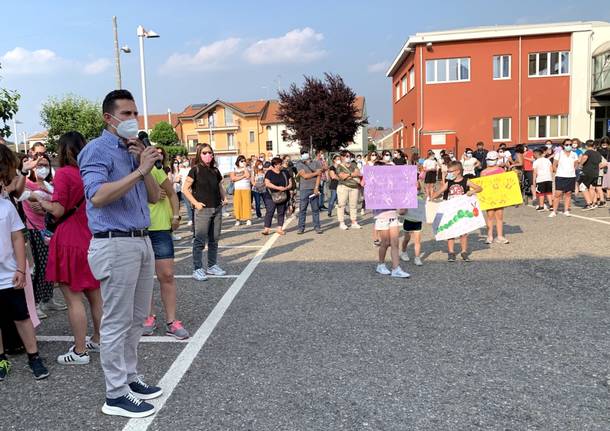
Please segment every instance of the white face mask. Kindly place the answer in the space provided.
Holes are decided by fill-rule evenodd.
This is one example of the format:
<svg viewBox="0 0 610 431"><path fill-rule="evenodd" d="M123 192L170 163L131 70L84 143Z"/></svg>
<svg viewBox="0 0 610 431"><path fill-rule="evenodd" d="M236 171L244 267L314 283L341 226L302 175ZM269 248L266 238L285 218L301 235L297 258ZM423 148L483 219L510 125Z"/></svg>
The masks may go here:
<svg viewBox="0 0 610 431"><path fill-rule="evenodd" d="M495 166L497 164L497 160L487 160L486 162L488 166Z"/></svg>
<svg viewBox="0 0 610 431"><path fill-rule="evenodd" d="M139 129L137 120L135 119L124 120L122 121L112 115L111 116L120 122L117 127L114 126L119 136L125 139L130 139L137 138L138 133Z"/></svg>
<svg viewBox="0 0 610 431"><path fill-rule="evenodd" d="M188 163L190 162L184 162L183 165L183 167L188 168L190 164Z"/></svg>
<svg viewBox="0 0 610 431"><path fill-rule="evenodd" d="M391 160L391 156L390 155L386 155L383 157L384 161L389 161Z"/></svg>
<svg viewBox="0 0 610 431"><path fill-rule="evenodd" d="M39 167L41 168L37 168L35 171L37 178L42 179L46 178L49 175L50 169L46 167Z"/></svg>
<svg viewBox="0 0 610 431"><path fill-rule="evenodd" d="M301 155L301 159L304 160L309 160L310 156L309 153L304 153Z"/></svg>

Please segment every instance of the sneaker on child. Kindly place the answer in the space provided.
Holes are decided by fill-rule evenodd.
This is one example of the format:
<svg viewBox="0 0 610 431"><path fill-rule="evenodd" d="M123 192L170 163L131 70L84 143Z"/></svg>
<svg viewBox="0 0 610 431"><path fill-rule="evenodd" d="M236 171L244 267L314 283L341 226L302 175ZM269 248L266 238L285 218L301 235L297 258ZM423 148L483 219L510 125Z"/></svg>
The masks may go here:
<svg viewBox="0 0 610 431"><path fill-rule="evenodd" d="M391 272L384 263L379 263L376 268L376 272L383 275L387 275L391 274Z"/></svg>
<svg viewBox="0 0 610 431"><path fill-rule="evenodd" d="M409 278L410 276L410 274L404 271L398 266L391 271L391 277L400 278Z"/></svg>
<svg viewBox="0 0 610 431"><path fill-rule="evenodd" d="M192 276L195 280L200 281L204 281L208 280L208 278L203 269L202 270L201 268L194 271L193 270Z"/></svg>

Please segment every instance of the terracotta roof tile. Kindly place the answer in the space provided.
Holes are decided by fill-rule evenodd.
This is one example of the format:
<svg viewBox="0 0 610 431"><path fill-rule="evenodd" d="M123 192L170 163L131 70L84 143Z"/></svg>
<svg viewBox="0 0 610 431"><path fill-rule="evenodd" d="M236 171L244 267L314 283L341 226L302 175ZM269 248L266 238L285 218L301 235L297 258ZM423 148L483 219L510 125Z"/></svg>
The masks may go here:
<svg viewBox="0 0 610 431"><path fill-rule="evenodd" d="M148 115L148 123L149 129L153 129L156 124L162 121L168 122L168 113L164 114L152 114ZM178 115L180 114L175 113L171 113L171 123L172 127L176 127L178 124ZM139 129L144 129L144 117L140 114L138 117L138 125Z"/></svg>
<svg viewBox="0 0 610 431"><path fill-rule="evenodd" d="M27 140L38 140L47 139L48 137L48 131L44 130L46 131L39 132L35 134L28 137Z"/></svg>
<svg viewBox="0 0 610 431"><path fill-rule="evenodd" d="M260 113L265 107L268 101L264 100L257 101L233 102L226 103L232 106L238 110L246 114L253 114Z"/></svg>

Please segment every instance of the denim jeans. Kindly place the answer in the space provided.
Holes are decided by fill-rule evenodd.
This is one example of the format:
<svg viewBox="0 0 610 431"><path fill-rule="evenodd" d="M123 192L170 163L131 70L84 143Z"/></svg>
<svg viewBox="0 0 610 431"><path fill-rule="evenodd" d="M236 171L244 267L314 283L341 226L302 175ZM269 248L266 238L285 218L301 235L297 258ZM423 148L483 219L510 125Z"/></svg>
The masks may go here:
<svg viewBox="0 0 610 431"><path fill-rule="evenodd" d="M195 211L195 219L194 223L195 231L193 245L193 270L202 269L203 250L207 243L207 259L208 263L207 268L213 266L217 263L218 243L221 232L222 216L222 205L215 208L210 208L204 207L203 209Z"/></svg>
<svg viewBox="0 0 610 431"><path fill-rule="evenodd" d="M336 189L334 190L330 190L330 197L328 201L328 215L330 216L334 207L337 202L337 193Z"/></svg>
<svg viewBox="0 0 610 431"><path fill-rule="evenodd" d="M193 210L192 206L190 202L183 193L182 195L181 193L182 202L183 200L186 210L187 216L189 221L194 221L194 217Z"/></svg>
<svg viewBox="0 0 610 431"><path fill-rule="evenodd" d="M316 230L320 229L319 205L319 201L318 197L309 198L313 193L313 189L307 190L300 190L299 194L300 202L299 214L298 229L301 231L305 229L305 225L307 209L308 205L311 204L312 216L314 227Z"/></svg>
<svg viewBox="0 0 610 431"><path fill-rule="evenodd" d="M319 188L319 192L320 192L318 201L319 205L318 205L320 208L324 206L324 191L326 182L325 181L321 181Z"/></svg>
<svg viewBox="0 0 610 431"><path fill-rule="evenodd" d="M288 201L281 204L275 204L272 199L270 193L264 193L260 195L262 195L266 209L264 224L265 228L270 228L272 224L274 212L277 210L277 219L279 228L282 228L285 218L285 213L288 205Z"/></svg>
<svg viewBox="0 0 610 431"><path fill-rule="evenodd" d="M256 211L256 215L258 218L262 217L261 206L261 201L263 198L263 193L258 193L260 192L253 191L252 193L255 204Z"/></svg>

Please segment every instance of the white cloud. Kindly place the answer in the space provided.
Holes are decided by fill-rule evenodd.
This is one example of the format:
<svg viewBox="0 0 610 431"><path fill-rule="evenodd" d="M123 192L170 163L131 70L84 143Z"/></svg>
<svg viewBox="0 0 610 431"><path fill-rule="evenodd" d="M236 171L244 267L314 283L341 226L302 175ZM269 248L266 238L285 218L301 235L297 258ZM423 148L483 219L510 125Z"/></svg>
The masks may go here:
<svg viewBox="0 0 610 431"><path fill-rule="evenodd" d="M383 62L379 62L372 64L368 65L367 68L369 73L385 72L388 68L389 66L389 62L387 61L381 61Z"/></svg>
<svg viewBox="0 0 610 431"><path fill-rule="evenodd" d="M0 64L2 67L0 73L5 74L21 75L44 74L56 70L63 65L65 61L57 55L54 51L47 49L41 49L30 51L21 47L17 47L0 56Z"/></svg>
<svg viewBox="0 0 610 431"><path fill-rule="evenodd" d="M208 45L201 46L195 54L185 54L175 53L171 55L161 67L161 73L167 73L177 71L207 70L221 67L224 61L233 54L235 53L240 42L240 38L230 38L214 42Z"/></svg>
<svg viewBox="0 0 610 431"><path fill-rule="evenodd" d="M93 75L100 74L106 71L111 65L111 61L106 58L99 58L84 65L83 73L89 75Z"/></svg>
<svg viewBox="0 0 610 431"><path fill-rule="evenodd" d="M322 33L316 33L312 28L306 27L306 28L293 30L280 37L260 40L248 47L245 52L245 57L250 63L257 64L286 63L304 63L314 61L323 57L326 55L326 51L319 46L324 37Z"/></svg>

